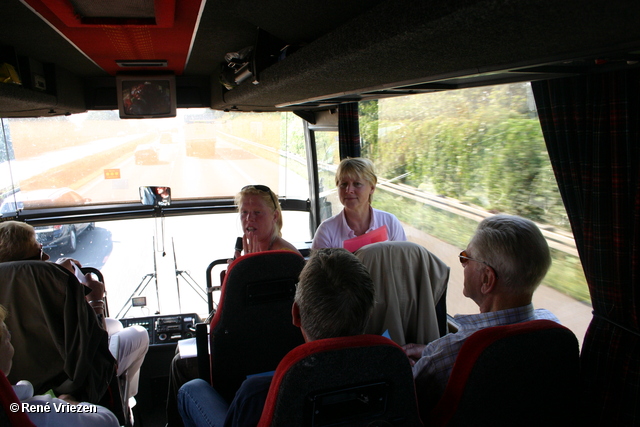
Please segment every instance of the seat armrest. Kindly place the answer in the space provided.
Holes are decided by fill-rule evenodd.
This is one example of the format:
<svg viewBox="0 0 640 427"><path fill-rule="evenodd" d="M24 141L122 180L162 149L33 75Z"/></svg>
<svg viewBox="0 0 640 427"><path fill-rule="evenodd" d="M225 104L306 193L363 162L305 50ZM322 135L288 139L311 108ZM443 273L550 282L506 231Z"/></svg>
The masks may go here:
<svg viewBox="0 0 640 427"><path fill-rule="evenodd" d="M211 379L210 362L209 339L209 324L205 323L198 323L196 326L196 343L197 355L198 377L210 383Z"/></svg>

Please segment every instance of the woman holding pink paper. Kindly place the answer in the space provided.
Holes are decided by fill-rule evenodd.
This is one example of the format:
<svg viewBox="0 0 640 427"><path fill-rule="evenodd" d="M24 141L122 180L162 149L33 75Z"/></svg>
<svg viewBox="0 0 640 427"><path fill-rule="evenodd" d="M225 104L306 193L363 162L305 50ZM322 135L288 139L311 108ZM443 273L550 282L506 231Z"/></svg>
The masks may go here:
<svg viewBox="0 0 640 427"><path fill-rule="evenodd" d="M353 251L366 244L387 240L396 241L406 241L406 235L399 221L393 214L372 208L371 203L377 180L372 162L365 158L345 158L340 164L336 172L336 184L340 201L344 207L341 212L322 222L316 232L312 245L312 249L323 248L346 248Z"/></svg>

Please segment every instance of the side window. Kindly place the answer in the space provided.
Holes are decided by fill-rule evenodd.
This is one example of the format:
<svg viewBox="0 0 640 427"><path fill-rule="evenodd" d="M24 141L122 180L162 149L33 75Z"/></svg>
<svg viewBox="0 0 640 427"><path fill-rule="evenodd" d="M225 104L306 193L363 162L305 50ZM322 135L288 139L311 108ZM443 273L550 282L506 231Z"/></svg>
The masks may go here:
<svg viewBox="0 0 640 427"><path fill-rule="evenodd" d="M378 184L372 206L395 214L403 224L409 239L424 246L450 266L451 270L447 295L447 309L450 314L478 312L475 303L462 295L463 274L457 255L466 247L479 221L495 213L506 213L525 217L537 223L551 247L553 264L534 297L534 306L551 310L579 337L583 337L591 317L590 297L567 217L551 167L529 82L368 101L360 104L360 128L363 155L374 162L378 176Z"/></svg>
<svg viewBox="0 0 640 427"><path fill-rule="evenodd" d="M324 220L334 215L340 211L342 207L339 201L336 189L335 180L335 175L336 169L340 161L338 131L315 131L315 137L318 163L319 188L321 204L321 220Z"/></svg>

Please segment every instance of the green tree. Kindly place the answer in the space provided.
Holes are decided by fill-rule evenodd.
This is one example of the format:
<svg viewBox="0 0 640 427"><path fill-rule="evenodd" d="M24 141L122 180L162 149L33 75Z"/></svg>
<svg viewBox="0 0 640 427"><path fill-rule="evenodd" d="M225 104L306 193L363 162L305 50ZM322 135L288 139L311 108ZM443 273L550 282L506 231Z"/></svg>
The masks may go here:
<svg viewBox="0 0 640 427"><path fill-rule="evenodd" d="M556 225L567 227L566 215L551 171L544 141L533 105L530 88L527 82L507 85L494 86L379 100L375 102L362 103L360 120L363 139L363 155L371 158L376 165L379 176L388 179L404 176L402 182L418 188L428 188L441 195L476 204L488 210L506 212L525 216L537 221L551 220Z"/></svg>

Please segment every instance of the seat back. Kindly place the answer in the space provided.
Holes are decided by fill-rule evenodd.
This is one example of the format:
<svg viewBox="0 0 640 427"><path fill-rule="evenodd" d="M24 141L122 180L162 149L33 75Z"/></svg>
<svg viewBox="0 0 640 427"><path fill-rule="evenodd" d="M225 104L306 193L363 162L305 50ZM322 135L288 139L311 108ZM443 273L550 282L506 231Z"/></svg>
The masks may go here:
<svg viewBox="0 0 640 427"><path fill-rule="evenodd" d="M8 377L9 381L27 380L32 383L36 394L42 394L52 388L57 394L68 393L81 400L97 403L106 390L113 375L115 362L109 351L107 334L99 324L93 311L85 300L85 289L74 276L58 265L50 262L33 261L0 262L0 304L4 305L10 313L5 321L12 334L12 341L15 351L11 373Z"/></svg>
<svg viewBox="0 0 640 427"><path fill-rule="evenodd" d="M0 371L0 425L11 427L36 427L30 420L26 412L21 411L16 411L11 409L13 405L20 405L20 401L14 391L11 385L2 371Z"/></svg>
<svg viewBox="0 0 640 427"><path fill-rule="evenodd" d="M407 357L403 350L389 339L375 335L355 336L318 340L304 344L289 352L279 365L273 378L258 427L343 425L354 426L388 425L399 426L422 426L418 413L412 371Z"/></svg>
<svg viewBox="0 0 640 427"><path fill-rule="evenodd" d="M231 401L236 391L247 376L258 373L273 371L284 356L292 349L304 342L301 332L292 322L291 310L299 275L304 265L304 258L298 253L287 251L270 251L250 254L240 257L230 264L224 279L217 311L210 324L211 383L222 396Z"/></svg>
<svg viewBox="0 0 640 427"><path fill-rule="evenodd" d="M449 276L449 267L437 257L420 245L410 242L386 241L365 246L354 253L369 270L375 286L376 302L371 318L366 328L366 334L381 334L388 330L390 338L399 345L410 343L425 344L446 334L446 292Z"/></svg>
<svg viewBox="0 0 640 427"><path fill-rule="evenodd" d="M550 320L536 320L518 324L486 328L475 333L466 340L459 353L443 396L431 414L430 418L434 426L506 426L573 425L578 416L577 407L579 392L579 346L575 335L568 329Z"/></svg>

